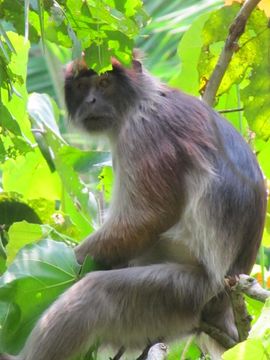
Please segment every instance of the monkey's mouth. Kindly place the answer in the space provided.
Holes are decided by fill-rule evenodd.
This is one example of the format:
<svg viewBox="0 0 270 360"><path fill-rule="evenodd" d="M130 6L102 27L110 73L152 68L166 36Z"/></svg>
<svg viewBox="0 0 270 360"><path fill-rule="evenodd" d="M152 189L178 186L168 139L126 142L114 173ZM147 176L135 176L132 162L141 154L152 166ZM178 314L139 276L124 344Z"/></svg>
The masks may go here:
<svg viewBox="0 0 270 360"><path fill-rule="evenodd" d="M95 122L102 121L104 118L104 120L108 117L102 116L104 117L98 116L91 116L87 118L86 121L91 121Z"/></svg>
<svg viewBox="0 0 270 360"><path fill-rule="evenodd" d="M96 131L100 130L101 131L106 129L112 126L113 120L111 116L107 115L100 116L94 115L89 115L83 118L82 118L80 122L81 124L86 130L91 131Z"/></svg>

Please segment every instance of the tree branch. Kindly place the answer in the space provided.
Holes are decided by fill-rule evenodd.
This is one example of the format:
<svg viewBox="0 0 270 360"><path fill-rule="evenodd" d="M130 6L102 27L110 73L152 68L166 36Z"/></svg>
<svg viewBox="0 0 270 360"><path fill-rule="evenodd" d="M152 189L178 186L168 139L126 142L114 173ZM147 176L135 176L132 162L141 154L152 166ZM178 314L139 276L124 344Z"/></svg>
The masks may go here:
<svg viewBox="0 0 270 360"><path fill-rule="evenodd" d="M149 349L146 360L165 360L167 359L168 347L163 343L158 343L154 345Z"/></svg>
<svg viewBox="0 0 270 360"><path fill-rule="evenodd" d="M249 332L251 328L251 323L252 319L250 315L248 314L244 297L240 288L236 286L238 279L235 277L228 277L225 281L228 293L230 297L231 302L235 320L235 324L237 328L240 342L245 340L248 336Z"/></svg>
<svg viewBox="0 0 270 360"><path fill-rule="evenodd" d="M239 334L239 341L243 341L247 338L250 328L251 318L248 313L246 307L244 298L243 293L250 297L259 301L264 302L270 297L270 291L263 289L256 279L244 274L242 274L236 277L229 277L225 279L226 287L230 297L235 319L236 326ZM232 347L236 345L236 341L230 337L225 333L219 329L205 322L201 322L198 330L204 332L217 341L222 346L227 349Z"/></svg>
<svg viewBox="0 0 270 360"><path fill-rule="evenodd" d="M246 294L247 296L259 301L263 302L267 301L265 300L270 297L270 291L264 289L259 283L256 279L244 274L241 274L233 285L231 285L231 289L234 291L240 291Z"/></svg>
<svg viewBox="0 0 270 360"><path fill-rule="evenodd" d="M247 311L244 298L243 293L250 297L260 301L265 302L268 297L270 297L270 291L263 289L256 279L244 274L242 274L236 277L229 277L225 280L230 297L234 313L236 326L238 330L239 336L239 341L242 341L246 339L250 330L251 326L251 318Z"/></svg>
<svg viewBox="0 0 270 360"><path fill-rule="evenodd" d="M116 355L112 358L108 359L111 360L117 360L121 359L121 358L125 351L125 348L122 346L118 351Z"/></svg>
<svg viewBox="0 0 270 360"><path fill-rule="evenodd" d="M225 45L221 53L215 68L206 86L205 92L203 96L203 99L208 105L213 106L215 99L216 94L222 80L229 64L235 51L238 50L238 46L237 42L243 33L244 32L246 23L251 13L260 1L261 0L246 0L235 19L234 20L229 29L229 34L225 42Z"/></svg>

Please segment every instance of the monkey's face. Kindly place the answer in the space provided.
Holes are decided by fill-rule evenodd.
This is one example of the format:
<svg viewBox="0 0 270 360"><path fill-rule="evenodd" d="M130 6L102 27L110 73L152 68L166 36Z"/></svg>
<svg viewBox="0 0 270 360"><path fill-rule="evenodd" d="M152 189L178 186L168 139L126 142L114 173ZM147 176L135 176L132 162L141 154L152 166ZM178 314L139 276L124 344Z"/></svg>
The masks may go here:
<svg viewBox="0 0 270 360"><path fill-rule="evenodd" d="M117 110L117 97L118 99L116 77L112 72L108 72L102 75L97 75L93 70L83 70L76 76L70 76L66 78L65 85L65 96L67 108L70 115L75 124L91 132L104 131L108 130L116 126L118 115Z"/></svg>

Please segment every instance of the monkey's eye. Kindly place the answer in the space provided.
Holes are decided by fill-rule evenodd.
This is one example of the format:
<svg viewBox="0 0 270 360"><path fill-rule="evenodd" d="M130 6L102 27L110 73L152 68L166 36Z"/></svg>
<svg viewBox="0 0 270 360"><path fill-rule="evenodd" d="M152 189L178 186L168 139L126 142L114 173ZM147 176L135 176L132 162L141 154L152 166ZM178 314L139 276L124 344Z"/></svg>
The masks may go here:
<svg viewBox="0 0 270 360"><path fill-rule="evenodd" d="M106 88L110 85L110 81L108 77L103 77L105 78L101 78L99 82L99 85L100 87L105 89Z"/></svg>
<svg viewBox="0 0 270 360"><path fill-rule="evenodd" d="M82 81L78 81L76 85L77 89L81 91L82 92L87 91L88 87L88 84L86 82Z"/></svg>

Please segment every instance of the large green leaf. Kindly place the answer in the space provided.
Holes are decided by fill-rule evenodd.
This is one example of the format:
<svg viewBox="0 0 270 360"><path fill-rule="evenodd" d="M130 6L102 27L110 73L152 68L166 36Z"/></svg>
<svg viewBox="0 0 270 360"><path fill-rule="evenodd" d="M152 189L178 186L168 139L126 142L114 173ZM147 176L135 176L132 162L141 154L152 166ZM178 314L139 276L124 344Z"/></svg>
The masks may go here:
<svg viewBox="0 0 270 360"><path fill-rule="evenodd" d="M19 351L37 319L40 315L57 297L77 280L80 268L75 259L74 253L71 248L62 243L46 240L44 240L34 245L28 245L19 252L12 265L0 279L0 320L1 324L0 329L0 351L15 352Z"/></svg>
<svg viewBox="0 0 270 360"><path fill-rule="evenodd" d="M268 20L263 11L256 10L254 13L249 22L249 31L257 34L252 39L254 58L254 62L248 78L250 83L242 90L241 95L244 106L244 112L250 127L256 134L262 138L267 139L270 137L270 72L269 73L270 65L270 58L269 54L270 50L270 30Z"/></svg>
<svg viewBox="0 0 270 360"><path fill-rule="evenodd" d="M35 150L26 154L25 157L19 157L15 160L12 159L5 162L3 166L3 187L6 192L17 192L23 195L27 199L31 199L44 198L53 201L61 199L62 189L62 184L59 175L55 172L52 174L44 158L38 149Z"/></svg>
<svg viewBox="0 0 270 360"><path fill-rule="evenodd" d="M190 25L194 23L199 16L221 6L224 1L218 0L203 0L199 1L195 0L173 0L169 1L159 0L154 1L150 0L145 0L144 3L146 9L152 17L152 21L141 31L141 35L137 41L137 46L143 49L147 53L146 63L150 70L156 75L167 81L176 76L180 68L180 62L176 52L177 47L181 38ZM193 42L197 43L196 37L191 39L190 46ZM189 72L188 78L193 75Z"/></svg>
<svg viewBox="0 0 270 360"><path fill-rule="evenodd" d="M248 70L254 63L259 62L258 55L261 51L262 47L266 49L269 48L269 36L264 39L265 45L262 45L261 41L263 40L262 34L263 30L267 35L267 20L265 14L259 10L254 10L249 19L246 28L246 30L239 40L239 49L235 52L223 78L218 91L218 95L228 91L233 84L239 84L245 76ZM230 7L226 6L212 13L203 30L203 45L200 60L198 66L200 74L201 83L200 87L203 90L218 60L221 50L224 46L224 42L228 34L228 29L239 10L239 5L235 4ZM265 61L269 61L266 56Z"/></svg>
<svg viewBox="0 0 270 360"><path fill-rule="evenodd" d="M9 264L12 259L13 260L18 251L24 246L42 239L43 233L41 226L37 224L32 224L25 221L20 221L22 222L17 222L13 224L10 228L8 232L9 237L9 241L7 247L6 246L8 258Z"/></svg>
<svg viewBox="0 0 270 360"><path fill-rule="evenodd" d="M181 70L179 74L171 79L170 84L178 87L182 90L194 95L199 96L199 76L197 68L203 42L201 34L203 28L205 23L209 17L211 13L206 13L198 18L191 26L188 30L184 35L179 45L178 50L178 54L181 60Z"/></svg>
<svg viewBox="0 0 270 360"><path fill-rule="evenodd" d="M0 63L1 67L0 72L0 92L1 96L0 107L0 161L3 161L9 158L15 158L19 155L31 151L31 142L33 138L30 129L30 124L26 112L26 104L27 94L25 85L26 71L26 66L28 57L29 43L25 43L23 37L20 36L12 32L7 32L5 36L8 36L8 43L5 43L5 46L12 46L13 51L10 50L10 61L3 63L0 53Z"/></svg>
<svg viewBox="0 0 270 360"><path fill-rule="evenodd" d="M115 55L118 48L118 44L112 42L108 48L108 32L112 32L124 35L121 45L125 48L125 53L130 60L133 44L133 40L138 34L140 28L147 19L146 15L142 10L143 1L134 1L126 0L125 2L91 1L82 1L68 0L64 2L44 2L42 1L30 2L30 6L25 9L23 2L10 3L9 1L3 0L0 9L0 19L4 19L13 25L19 34L25 34L25 29L29 29L29 39L34 42L41 36L43 44L45 39L71 49L74 58L78 58L81 54L82 49L93 47L92 56L85 59L91 61L90 66L94 66L99 71L104 71L110 64L110 55ZM28 17L24 18L24 10ZM104 48L104 52L100 51Z"/></svg>

